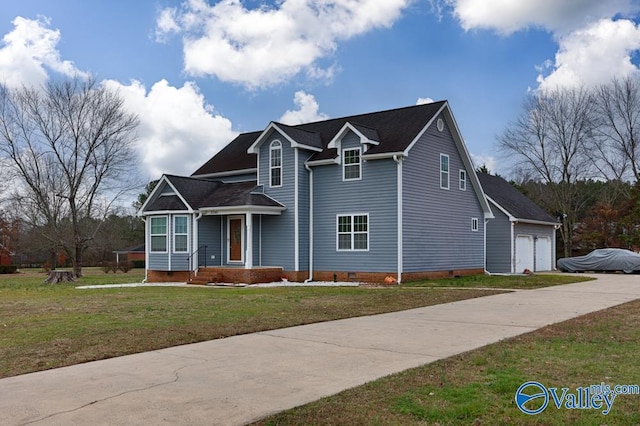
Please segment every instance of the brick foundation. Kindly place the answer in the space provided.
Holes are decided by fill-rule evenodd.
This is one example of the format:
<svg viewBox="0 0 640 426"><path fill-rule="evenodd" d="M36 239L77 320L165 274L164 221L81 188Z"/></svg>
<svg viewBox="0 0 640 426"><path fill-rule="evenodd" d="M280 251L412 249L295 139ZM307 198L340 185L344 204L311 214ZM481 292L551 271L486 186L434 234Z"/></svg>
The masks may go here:
<svg viewBox="0 0 640 426"><path fill-rule="evenodd" d="M241 283L251 284L281 281L283 277L292 282L304 282L309 276L309 271L285 271L277 267L261 267L251 269L237 268L213 267L215 268L201 268L197 276L187 271L159 271L151 270L147 271L148 282L190 282L194 284L205 284L210 282ZM387 276L397 279L397 272L356 272L334 271L313 271L313 281L336 281L347 282L384 283ZM402 273L402 282L472 275L479 275L484 273L484 269L468 269L464 270L431 271Z"/></svg>
<svg viewBox="0 0 640 426"><path fill-rule="evenodd" d="M384 283L386 277L390 277L397 279L397 272L369 272L319 271L313 271L313 279L316 281L335 281L354 282L377 283ZM484 273L484 269L469 269L465 270L433 271L414 272L402 274L402 282L413 281L428 279L433 279L471 275L479 275Z"/></svg>

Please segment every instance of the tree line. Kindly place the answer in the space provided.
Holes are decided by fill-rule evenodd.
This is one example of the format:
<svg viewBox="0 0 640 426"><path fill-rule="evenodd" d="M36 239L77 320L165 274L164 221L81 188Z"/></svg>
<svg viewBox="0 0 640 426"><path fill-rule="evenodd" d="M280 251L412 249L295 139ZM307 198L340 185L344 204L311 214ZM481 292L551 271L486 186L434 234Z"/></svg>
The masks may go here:
<svg viewBox="0 0 640 426"><path fill-rule="evenodd" d="M517 185L531 198L561 222L559 235L563 256L572 256L574 252L600 247L640 248L636 227L640 219L638 215L638 184L640 176L640 80L636 74L623 79L616 79L596 87L578 87L532 92L526 97L520 114L498 138L497 144L500 152L514 161L511 173Z"/></svg>

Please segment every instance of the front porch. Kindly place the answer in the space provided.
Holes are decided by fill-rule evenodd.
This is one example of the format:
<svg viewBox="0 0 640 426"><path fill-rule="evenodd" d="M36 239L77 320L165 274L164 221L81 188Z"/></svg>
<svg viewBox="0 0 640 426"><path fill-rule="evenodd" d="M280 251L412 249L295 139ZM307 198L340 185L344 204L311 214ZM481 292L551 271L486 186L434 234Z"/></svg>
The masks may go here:
<svg viewBox="0 0 640 426"><path fill-rule="evenodd" d="M240 267L219 266L215 267L200 267L197 272L192 272L186 283L204 285L211 283L237 283L254 284L281 281L283 276L283 268L279 267L254 267L250 268Z"/></svg>

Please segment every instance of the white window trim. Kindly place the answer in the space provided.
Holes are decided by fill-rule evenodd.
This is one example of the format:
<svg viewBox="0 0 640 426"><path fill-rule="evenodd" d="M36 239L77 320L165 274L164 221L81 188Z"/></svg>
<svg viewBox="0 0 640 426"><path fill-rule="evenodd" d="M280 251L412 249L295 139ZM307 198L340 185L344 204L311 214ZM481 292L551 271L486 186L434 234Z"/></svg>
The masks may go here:
<svg viewBox="0 0 640 426"><path fill-rule="evenodd" d="M466 170L460 168L459 173L459 189L462 191L466 191L467 187L467 175Z"/></svg>
<svg viewBox="0 0 640 426"><path fill-rule="evenodd" d="M440 154L439 167L440 184L440 188L442 189L449 190L450 188L450 160L449 155L445 154ZM443 158L447 158L447 171L444 171L442 167L442 162ZM446 172L446 182L443 181L443 174L445 174ZM443 184L446 183L446 186Z"/></svg>
<svg viewBox="0 0 640 426"><path fill-rule="evenodd" d="M155 254L168 254L168 245L169 241L168 237L169 223L169 218L166 214L161 216L152 216L149 221L149 252ZM153 234L153 220L157 218L165 218L165 234ZM154 236L165 236L165 249L162 251L154 251L152 242Z"/></svg>
<svg viewBox="0 0 640 426"><path fill-rule="evenodd" d="M172 241L173 239L172 252L175 254L188 254L190 250L190 241L189 234L190 236L189 221L189 215L174 215L172 222ZM186 236L187 240L187 246L185 251L176 251L176 236L181 235ZM187 229L186 233L176 233L176 218L186 218L187 224Z"/></svg>
<svg viewBox="0 0 640 426"><path fill-rule="evenodd" d="M336 214L336 251L341 252L366 252L370 251L371 242L370 241L370 226L369 213L355 213L351 214ZM354 249L354 236L357 234L365 234L362 232L355 232L354 221L355 216L365 216L367 219L367 229L366 233L367 237L367 249ZM339 221L340 217L350 217L351 223L351 229L350 233L351 237L351 249L339 249L339 235L341 234L339 231Z"/></svg>
<svg viewBox="0 0 640 426"><path fill-rule="evenodd" d="M275 140L270 143L269 150L269 177L268 175L269 183L269 187L273 188L282 187L283 185L283 143L279 140ZM273 185L272 174L274 169L279 169L280 175L280 185ZM272 159L273 161L273 151L278 150L280 151L280 166L273 166ZM277 142L278 146L274 147Z"/></svg>
<svg viewBox="0 0 640 426"><path fill-rule="evenodd" d="M479 219L477 218L472 218L471 221L471 230L474 232L478 232L479 230Z"/></svg>
<svg viewBox="0 0 640 426"><path fill-rule="evenodd" d="M343 181L355 181L362 180L363 170L362 165L363 161L362 156L362 150L359 146L355 148L346 148L342 150L342 175ZM357 178L346 178L346 166L353 166L358 165L359 175ZM346 155L344 154L348 151L358 151L358 163L346 164Z"/></svg>

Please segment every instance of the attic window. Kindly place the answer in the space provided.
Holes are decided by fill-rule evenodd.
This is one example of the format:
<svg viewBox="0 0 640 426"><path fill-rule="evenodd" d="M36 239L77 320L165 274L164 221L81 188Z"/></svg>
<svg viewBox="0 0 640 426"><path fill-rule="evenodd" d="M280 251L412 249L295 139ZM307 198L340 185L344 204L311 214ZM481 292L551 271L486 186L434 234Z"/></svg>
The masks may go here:
<svg viewBox="0 0 640 426"><path fill-rule="evenodd" d="M270 148L270 187L278 187L282 186L282 145L280 141L276 140L271 143Z"/></svg>
<svg viewBox="0 0 640 426"><path fill-rule="evenodd" d="M442 118L438 118L437 121L437 128L439 132L442 132L444 129L444 122Z"/></svg>

